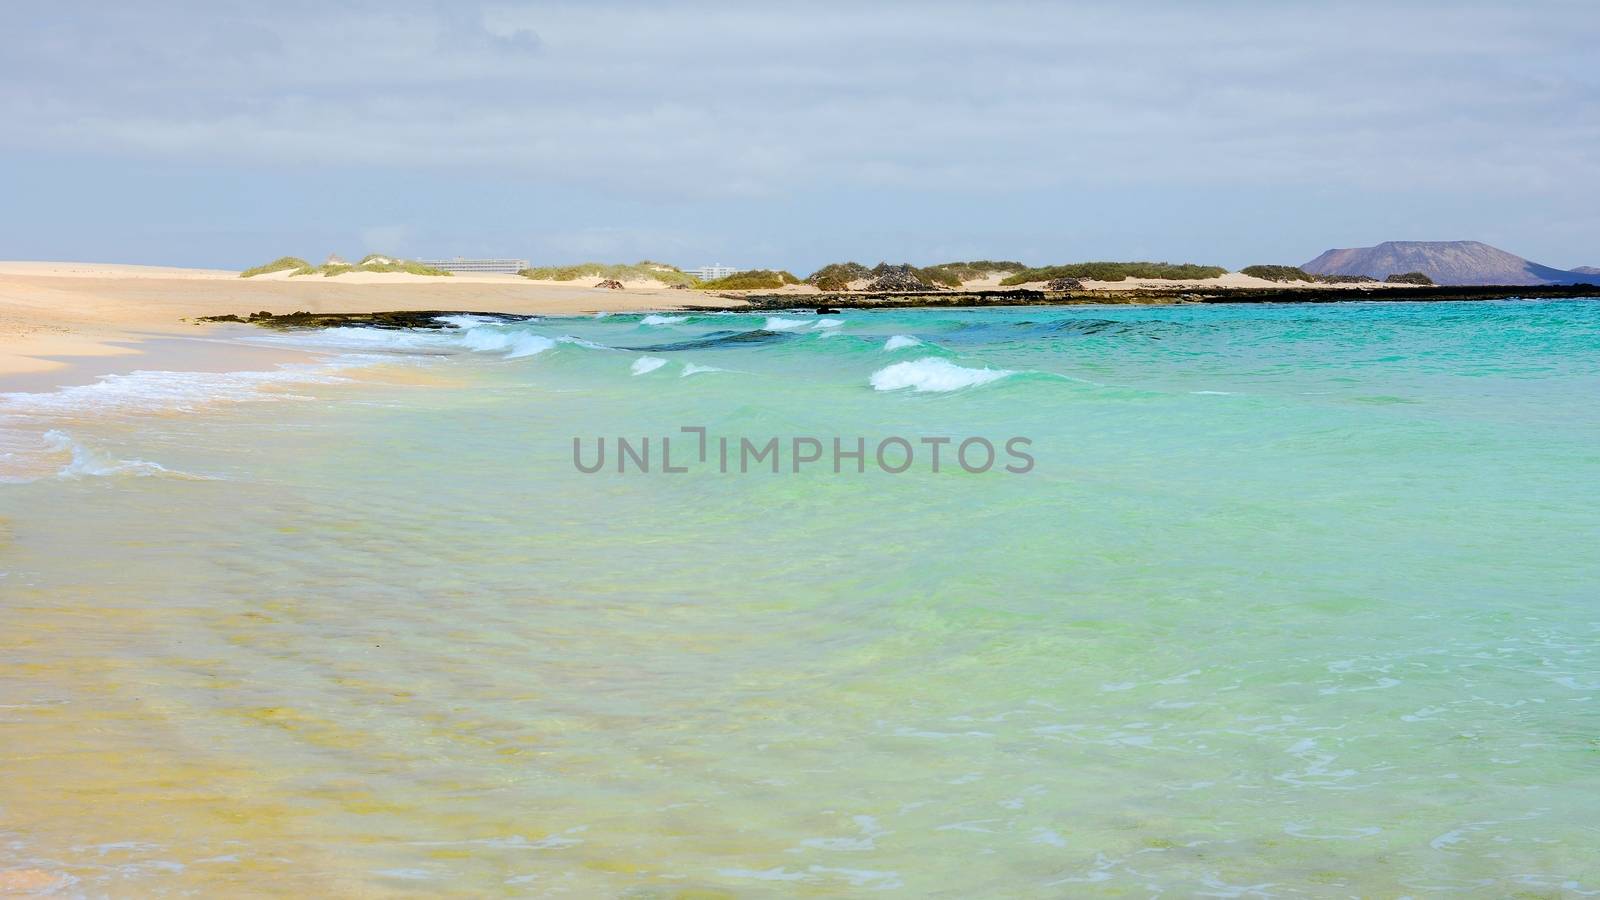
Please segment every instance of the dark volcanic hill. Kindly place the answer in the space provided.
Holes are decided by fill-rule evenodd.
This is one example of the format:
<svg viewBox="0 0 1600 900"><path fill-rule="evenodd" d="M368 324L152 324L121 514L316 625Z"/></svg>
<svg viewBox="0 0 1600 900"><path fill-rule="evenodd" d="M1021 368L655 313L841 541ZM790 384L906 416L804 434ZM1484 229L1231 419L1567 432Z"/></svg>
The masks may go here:
<svg viewBox="0 0 1600 900"><path fill-rule="evenodd" d="M1369 276L1381 280L1392 274L1423 272L1439 285L1527 285L1593 283L1600 284L1600 274L1554 269L1476 241L1429 242L1389 241L1373 247L1329 250L1300 268L1312 274Z"/></svg>

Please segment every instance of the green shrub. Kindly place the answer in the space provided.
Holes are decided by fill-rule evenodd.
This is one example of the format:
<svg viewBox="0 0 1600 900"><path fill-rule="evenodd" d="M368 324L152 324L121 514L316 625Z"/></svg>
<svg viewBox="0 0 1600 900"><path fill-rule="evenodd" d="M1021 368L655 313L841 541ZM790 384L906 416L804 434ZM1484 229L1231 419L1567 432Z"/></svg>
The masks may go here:
<svg viewBox="0 0 1600 900"><path fill-rule="evenodd" d="M1433 286L1435 282L1428 276L1420 271L1401 274L1391 274L1385 279L1385 283Z"/></svg>
<svg viewBox="0 0 1600 900"><path fill-rule="evenodd" d="M308 262L300 258L289 256L283 256L269 263L244 270L240 273L240 277L247 278L259 275L288 270L295 270L293 274L305 274L310 272L313 268Z"/></svg>
<svg viewBox="0 0 1600 900"><path fill-rule="evenodd" d="M533 280L570 281L593 278L601 280L629 281L652 279L667 285L697 286L700 282L695 277L675 267L665 264L644 260L634 264L612 264L589 262L566 266L534 267L522 270L518 274Z"/></svg>
<svg viewBox="0 0 1600 900"><path fill-rule="evenodd" d="M1340 275L1308 273L1297 267L1277 265L1254 265L1240 270L1242 274L1277 282L1304 281L1313 283L1330 284L1367 283L1377 282L1373 277L1361 275Z"/></svg>
<svg viewBox="0 0 1600 900"><path fill-rule="evenodd" d="M908 270L917 279L930 287L960 288L964 282L979 279L991 274L1022 271L1027 267L1018 262L981 260L969 262L950 262L927 267L917 267L904 264L893 266L883 261L871 269L857 262L832 263L822 267L805 279L806 283L817 286L821 290L833 292L848 290L850 282L878 279L894 270L896 277L903 280Z"/></svg>
<svg viewBox="0 0 1600 900"><path fill-rule="evenodd" d="M850 282L869 278L872 272L861 263L850 262L827 264L809 276L804 280L824 291L835 292L848 290Z"/></svg>
<svg viewBox="0 0 1600 900"><path fill-rule="evenodd" d="M451 272L408 260L399 260L386 262L375 260L374 255L370 255L354 268L358 270L368 272L400 272L418 275L448 277L454 275Z"/></svg>
<svg viewBox="0 0 1600 900"><path fill-rule="evenodd" d="M1275 282L1287 282L1298 281L1313 282L1318 280L1316 276L1311 275L1298 267L1279 265L1251 265L1240 270L1241 274Z"/></svg>
<svg viewBox="0 0 1600 900"><path fill-rule="evenodd" d="M1023 270L1002 280L1000 284L1009 286L1061 278L1073 278L1114 282L1134 278L1177 280L1196 280L1216 278L1226 274L1226 268L1191 264L1174 264L1163 262L1088 262L1044 267Z"/></svg>
<svg viewBox="0 0 1600 900"><path fill-rule="evenodd" d="M977 261L943 263L920 270L926 279L933 282L956 287L967 281L977 280L998 273L1014 273L1026 270L1028 267L1020 262L1012 261L981 260Z"/></svg>
<svg viewBox="0 0 1600 900"><path fill-rule="evenodd" d="M292 277L320 274L328 278L353 271L380 272L400 272L430 276L451 276L450 272L407 260L395 260L376 254L369 254L357 265L338 263L315 266L297 257L282 257L270 263L242 271L241 278L281 271L289 271Z"/></svg>
<svg viewBox="0 0 1600 900"><path fill-rule="evenodd" d="M939 268L919 268L908 263L894 264L881 262L868 271L874 280L868 290L928 290L936 287L959 288L961 281L960 276L952 271Z"/></svg>
<svg viewBox="0 0 1600 900"><path fill-rule="evenodd" d="M749 270L736 273L721 279L695 284L696 288L710 290L753 290L781 288L786 285L802 283L797 277L786 271L760 270Z"/></svg>

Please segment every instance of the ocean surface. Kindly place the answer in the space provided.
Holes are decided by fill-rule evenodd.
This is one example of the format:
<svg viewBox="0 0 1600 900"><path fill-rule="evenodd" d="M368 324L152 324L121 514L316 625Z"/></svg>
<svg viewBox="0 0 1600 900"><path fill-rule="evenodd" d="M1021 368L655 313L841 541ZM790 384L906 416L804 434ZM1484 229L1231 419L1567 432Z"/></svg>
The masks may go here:
<svg viewBox="0 0 1600 900"><path fill-rule="evenodd" d="M508 323L466 316L433 331L222 332L221 339L318 351L320 360L243 374L136 372L54 392L0 396L0 865L69 896L177 894L692 896L892 893L943 896L1574 896L1600 893L1600 302L860 310L839 315L617 315Z"/></svg>

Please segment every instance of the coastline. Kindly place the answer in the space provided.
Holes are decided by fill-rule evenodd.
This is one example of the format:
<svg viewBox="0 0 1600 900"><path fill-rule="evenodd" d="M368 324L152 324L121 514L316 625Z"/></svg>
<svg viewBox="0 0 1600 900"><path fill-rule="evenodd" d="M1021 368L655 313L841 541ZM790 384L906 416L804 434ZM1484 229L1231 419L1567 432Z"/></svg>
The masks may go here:
<svg viewBox="0 0 1600 900"><path fill-rule="evenodd" d="M473 276L426 278L402 274L370 275L360 278L243 279L229 271L82 263L0 262L0 390L17 390L13 382L39 383L39 373L60 372L84 358L127 357L140 352L129 345L142 340L203 337L219 326L198 321L209 316L244 315L260 311L281 315L296 312L393 312L424 309L486 309L513 314L582 315L603 312L644 312L684 306L684 292L665 288L618 291L585 286L534 282L515 276Z"/></svg>
<svg viewBox="0 0 1600 900"><path fill-rule="evenodd" d="M240 278L232 271L89 263L0 262L0 391L41 390L154 365L226 370L228 352L253 356L263 352L224 339L208 346L231 321L281 327L399 321L422 311L472 311L486 314L563 316L693 310L902 309L917 307L1383 302L1435 302L1596 296L1600 289L1584 285L1535 287L1362 285L1277 285L1233 273L1210 282L1091 282L1083 290L1057 291L974 282L967 290L893 293L824 293L805 285L777 291L693 292L635 285L619 291L574 283L532 281L512 275L467 275L444 278L402 274ZM248 364L235 357L233 368Z"/></svg>

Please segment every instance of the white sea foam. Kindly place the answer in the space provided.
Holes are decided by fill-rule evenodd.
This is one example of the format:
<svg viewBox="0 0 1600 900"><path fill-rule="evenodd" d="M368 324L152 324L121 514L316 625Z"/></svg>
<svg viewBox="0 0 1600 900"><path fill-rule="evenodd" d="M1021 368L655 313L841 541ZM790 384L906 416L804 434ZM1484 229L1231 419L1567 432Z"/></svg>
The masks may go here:
<svg viewBox="0 0 1600 900"><path fill-rule="evenodd" d="M551 338L523 331L515 331L486 327L473 327L460 334L458 339L461 346L478 352L503 352L506 359L521 358L536 355L554 347L557 343Z"/></svg>
<svg viewBox="0 0 1600 900"><path fill-rule="evenodd" d="M666 364L666 360L658 357L643 356L636 360L631 367L631 371L633 375L642 375L657 370Z"/></svg>
<svg viewBox="0 0 1600 900"><path fill-rule="evenodd" d="M908 335L897 335L892 336L887 339L882 349L885 351L892 351L908 347L917 346L923 343L916 338Z"/></svg>
<svg viewBox="0 0 1600 900"><path fill-rule="evenodd" d="M693 375L705 373L724 372L727 370L711 366L706 366L687 362L684 366L680 377L685 377Z"/></svg>
<svg viewBox="0 0 1600 900"><path fill-rule="evenodd" d="M533 356L556 347L556 339L528 331L526 322L512 322L472 315L437 317L447 328L434 330L345 327L326 329L309 334L296 334L297 343L409 353L421 352L444 353L462 349L474 352L499 354L508 359ZM580 339L572 338L568 342L577 343Z"/></svg>
<svg viewBox="0 0 1600 900"><path fill-rule="evenodd" d="M504 324L505 320L493 317L471 314L464 314L460 315L450 315L434 317L434 321L459 328L466 329L481 325L491 325Z"/></svg>
<svg viewBox="0 0 1600 900"><path fill-rule="evenodd" d="M185 413L216 404L313 399L284 388L347 381L335 372L388 357L345 355L327 363L286 365L272 371L210 372L139 371L107 375L92 384L69 386L47 392L0 394L0 482L32 481L56 471L58 455L68 453L72 459L57 473L64 478L124 474L198 478L141 459L110 459L73 440L67 433L51 426L86 415L132 416L178 412Z"/></svg>
<svg viewBox="0 0 1600 900"><path fill-rule="evenodd" d="M563 335L556 338L556 343L580 346L588 349L603 350L612 350L617 349L612 347L570 335Z"/></svg>
<svg viewBox="0 0 1600 900"><path fill-rule="evenodd" d="M227 373L146 371L108 375L91 384L70 386L49 392L0 394L0 414L21 415L64 415L88 411L111 412L130 412L172 410L186 411L205 404L225 402L269 401L295 396L262 389L274 386L337 382L343 379L333 374L339 363L325 365L293 365L270 371L248 371Z"/></svg>
<svg viewBox="0 0 1600 900"><path fill-rule="evenodd" d="M869 380L873 388L880 391L891 391L910 388L918 392L947 392L989 383L1015 374L1011 371L986 368L976 369L961 367L938 357L926 357L915 361L897 363L874 372Z"/></svg>
<svg viewBox="0 0 1600 900"><path fill-rule="evenodd" d="M150 476L163 476L199 480L211 480L205 476L198 476L169 469L157 463L136 459L113 459L84 445L63 431L53 429L44 433L43 438L47 451L55 453L68 453L71 459L56 473L59 478L103 477L119 475Z"/></svg>
<svg viewBox="0 0 1600 900"><path fill-rule="evenodd" d="M385 329L349 326L342 326L312 331L298 331L287 334L265 334L253 337L251 343L285 344L321 349L393 352L437 352L451 349L456 337L469 329L460 325L452 329L420 330Z"/></svg>
<svg viewBox="0 0 1600 900"><path fill-rule="evenodd" d="M806 328L808 324L807 320L778 317L766 317L763 327L766 331L791 331Z"/></svg>
<svg viewBox="0 0 1600 900"><path fill-rule="evenodd" d="M406 355L446 355L462 351L499 355L507 359L535 356L563 343L595 349L613 349L569 334L554 338L531 331L527 321L507 321L472 315L437 316L437 321L448 327L433 329L390 329L346 326L285 334L261 335L253 343L287 344L298 347Z"/></svg>
<svg viewBox="0 0 1600 900"><path fill-rule="evenodd" d="M654 326L678 324L687 321L688 316L672 316L656 314L652 314L644 316L640 321L640 325Z"/></svg>
<svg viewBox="0 0 1600 900"><path fill-rule="evenodd" d="M821 330L837 328L841 326L842 322L837 319L820 319L812 326L814 330Z"/></svg>

